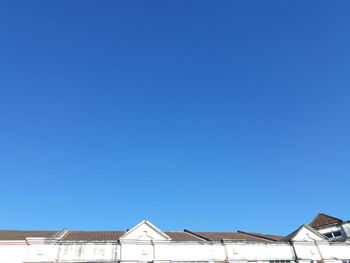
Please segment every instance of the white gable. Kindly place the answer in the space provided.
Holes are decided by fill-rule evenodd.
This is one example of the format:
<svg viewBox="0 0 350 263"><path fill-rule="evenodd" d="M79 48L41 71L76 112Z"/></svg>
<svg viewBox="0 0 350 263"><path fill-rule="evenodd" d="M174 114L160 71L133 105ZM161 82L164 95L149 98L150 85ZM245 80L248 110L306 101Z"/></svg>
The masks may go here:
<svg viewBox="0 0 350 263"><path fill-rule="evenodd" d="M147 220L144 220L137 225L124 234L120 239L123 240L138 240L142 241L153 240L171 240L171 238L164 233Z"/></svg>
<svg viewBox="0 0 350 263"><path fill-rule="evenodd" d="M313 231L304 225L305 226L302 226L294 236L292 239L292 241L314 241L314 240L318 241L325 240L325 238L320 234L316 233L316 231Z"/></svg>

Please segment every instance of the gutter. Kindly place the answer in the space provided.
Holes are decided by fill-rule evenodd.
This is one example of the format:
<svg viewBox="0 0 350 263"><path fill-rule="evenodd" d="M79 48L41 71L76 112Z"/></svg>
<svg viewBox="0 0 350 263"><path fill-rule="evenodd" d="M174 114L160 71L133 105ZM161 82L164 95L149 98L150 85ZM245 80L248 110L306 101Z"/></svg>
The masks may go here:
<svg viewBox="0 0 350 263"><path fill-rule="evenodd" d="M299 259L296 252L293 241L290 240L289 243L292 248L293 255L295 263L296 261L297 263Z"/></svg>
<svg viewBox="0 0 350 263"><path fill-rule="evenodd" d="M224 241L222 238L221 243L224 247L225 259L226 262L228 262L228 254L227 247L224 243Z"/></svg>

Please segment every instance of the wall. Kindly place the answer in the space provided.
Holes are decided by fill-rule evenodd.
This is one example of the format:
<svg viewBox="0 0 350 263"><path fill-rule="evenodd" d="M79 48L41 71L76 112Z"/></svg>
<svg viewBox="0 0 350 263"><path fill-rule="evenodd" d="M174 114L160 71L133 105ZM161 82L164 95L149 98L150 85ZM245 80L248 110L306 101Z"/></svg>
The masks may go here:
<svg viewBox="0 0 350 263"><path fill-rule="evenodd" d="M123 241L120 246L117 242L74 242L35 244L28 244L24 241L19 244L11 244L11 242L0 242L0 263L44 262L114 262L119 261L126 262L157 261L161 262L174 261L207 261L211 262L220 261L240 262L255 261L282 260L294 260L294 251L292 246L287 243L271 243L227 242L183 242L163 241L133 242ZM294 243L294 247L300 262L304 261L309 263L312 260L321 260L321 256L328 263L338 263L342 260L350 259L350 243L343 242L331 243L324 241L311 242L307 241L298 241Z"/></svg>

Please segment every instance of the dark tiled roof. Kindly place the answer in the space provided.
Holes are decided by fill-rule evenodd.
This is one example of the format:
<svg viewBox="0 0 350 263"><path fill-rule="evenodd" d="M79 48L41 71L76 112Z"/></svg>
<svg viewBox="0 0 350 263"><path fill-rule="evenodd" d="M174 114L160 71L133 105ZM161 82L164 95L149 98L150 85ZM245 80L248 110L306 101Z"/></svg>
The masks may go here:
<svg viewBox="0 0 350 263"><path fill-rule="evenodd" d="M61 239L61 241L115 241L119 239L127 231L68 231ZM28 237L38 237L53 238L59 231L24 231L4 230L0 230L0 240L24 240ZM169 236L173 241L198 241L203 240L185 232L174 232L166 231L165 234Z"/></svg>
<svg viewBox="0 0 350 263"><path fill-rule="evenodd" d="M218 241L224 239L246 240L249 241L256 241L258 242L265 241L261 238L260 238L245 234L241 233L233 232L191 232L203 238L212 241Z"/></svg>
<svg viewBox="0 0 350 263"><path fill-rule="evenodd" d="M164 233L170 237L174 241L198 241L203 240L201 237L208 240L235 239L241 239L255 241L261 241L261 239L253 237L238 233L228 232L194 232L194 235L189 233L183 232L177 232L165 231ZM61 241L115 241L119 239L126 231L68 231L61 239ZM0 230L0 240L24 240L28 237L36 237L53 238L59 231L26 231L4 230Z"/></svg>
<svg viewBox="0 0 350 263"><path fill-rule="evenodd" d="M264 234L252 232L243 232L246 234L254 236L263 238L264 239L275 241L278 241L285 237L284 236L280 236L274 235Z"/></svg>
<svg viewBox="0 0 350 263"><path fill-rule="evenodd" d="M117 240L125 233L127 232L124 231L70 231L65 235L63 236L62 241L108 241ZM198 241L202 239L200 239L193 236L184 232L167 232L166 230L165 234L169 236L172 240L177 241Z"/></svg>
<svg viewBox="0 0 350 263"><path fill-rule="evenodd" d="M185 232L171 232L165 231L164 233L170 237L173 241L200 241L203 240L190 234Z"/></svg>
<svg viewBox="0 0 350 263"><path fill-rule="evenodd" d="M311 227L315 228L331 224L343 222L342 220L325 214L320 213L320 214L317 215L310 224Z"/></svg>
<svg viewBox="0 0 350 263"><path fill-rule="evenodd" d="M28 237L39 237L50 238L55 236L58 232L59 231L26 231L8 230L0 230L0 240L24 240Z"/></svg>
<svg viewBox="0 0 350 263"><path fill-rule="evenodd" d="M64 241L110 241L114 240L115 241L119 239L125 232L126 231L68 231L62 238L61 240Z"/></svg>

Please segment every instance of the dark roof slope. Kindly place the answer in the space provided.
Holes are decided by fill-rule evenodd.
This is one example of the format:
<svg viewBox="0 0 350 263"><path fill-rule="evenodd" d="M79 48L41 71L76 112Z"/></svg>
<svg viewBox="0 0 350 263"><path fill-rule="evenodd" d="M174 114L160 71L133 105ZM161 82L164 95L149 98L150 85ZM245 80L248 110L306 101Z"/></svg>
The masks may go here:
<svg viewBox="0 0 350 263"><path fill-rule="evenodd" d="M280 241L291 241L291 240L296 234L299 229L298 229L294 231L289 234L281 239Z"/></svg>
<svg viewBox="0 0 350 263"><path fill-rule="evenodd" d="M273 235L257 233L253 232L249 232L239 231L237 232L242 233L244 234L253 236L261 238L272 241L278 241L285 237L283 236Z"/></svg>
<svg viewBox="0 0 350 263"><path fill-rule="evenodd" d="M170 237L173 241L201 241L202 239L188 233L184 232L173 232L165 231L164 233Z"/></svg>
<svg viewBox="0 0 350 263"><path fill-rule="evenodd" d="M282 239L283 237L284 239L284 236L274 235L267 234L257 233L251 233L249 234L254 234L258 236L263 238L272 239L277 241Z"/></svg>
<svg viewBox="0 0 350 263"><path fill-rule="evenodd" d="M193 232L192 234L188 232L181 232L165 231L164 233L170 237L174 241L200 241L204 239L209 240L234 239L238 239L256 241L261 241L261 239L246 235L238 233L228 232ZM61 241L115 241L119 239L126 231L68 231L61 239ZM27 231L5 230L0 230L0 240L24 240L28 237L35 237L52 238L56 236L60 231Z"/></svg>
<svg viewBox="0 0 350 263"><path fill-rule="evenodd" d="M65 234L61 240L64 241L107 241L118 240L122 235L126 233L126 231L69 231ZM169 236L172 240L177 241L200 241L201 239L187 233L183 232L177 232L165 231L164 233Z"/></svg>
<svg viewBox="0 0 350 263"><path fill-rule="evenodd" d="M343 222L342 220L325 214L321 213L317 215L310 224L311 227L315 228L327 225L336 223L340 223Z"/></svg>
<svg viewBox="0 0 350 263"><path fill-rule="evenodd" d="M119 239L125 232L126 231L68 231L62 238L61 240L64 241L115 241Z"/></svg>
<svg viewBox="0 0 350 263"><path fill-rule="evenodd" d="M36 237L51 238L55 236L58 232L59 231L26 231L8 230L0 230L0 240L24 240L28 237Z"/></svg>
<svg viewBox="0 0 350 263"><path fill-rule="evenodd" d="M241 240L261 242L264 241L268 241L261 238L250 235L245 234L241 233L233 232L191 232L194 234L206 240L213 241L219 241L223 239L228 239Z"/></svg>

